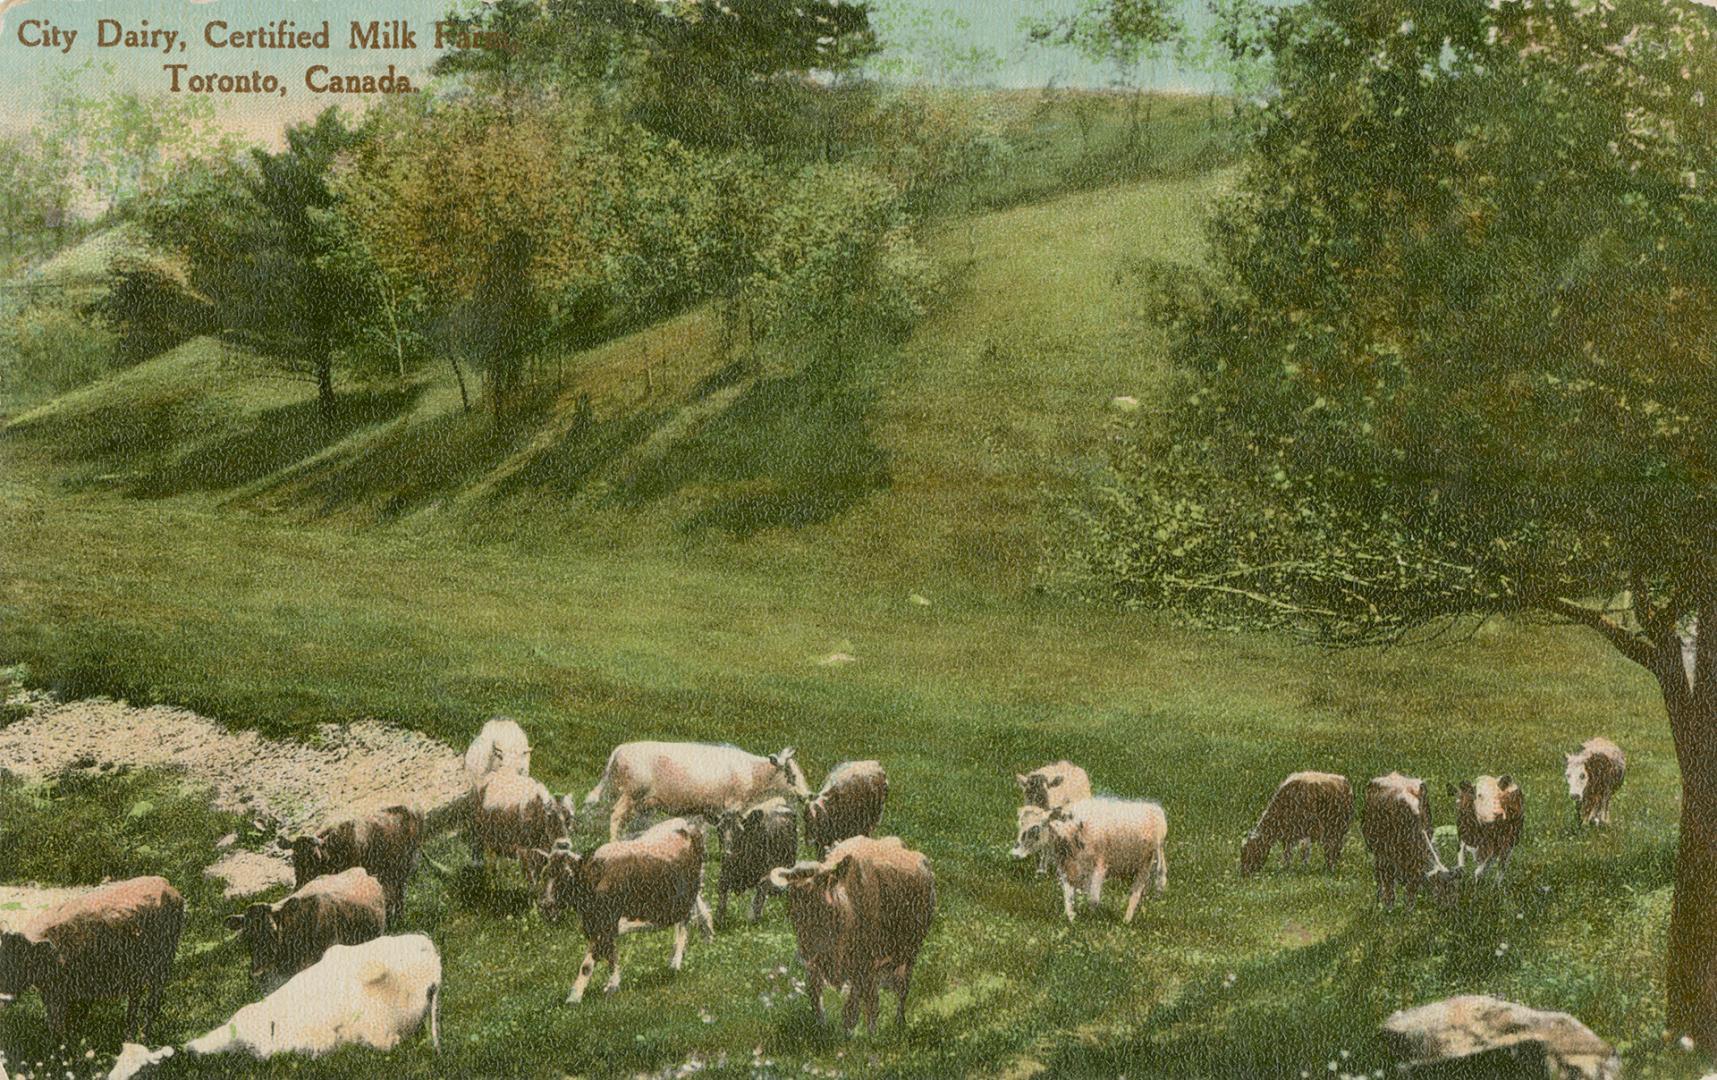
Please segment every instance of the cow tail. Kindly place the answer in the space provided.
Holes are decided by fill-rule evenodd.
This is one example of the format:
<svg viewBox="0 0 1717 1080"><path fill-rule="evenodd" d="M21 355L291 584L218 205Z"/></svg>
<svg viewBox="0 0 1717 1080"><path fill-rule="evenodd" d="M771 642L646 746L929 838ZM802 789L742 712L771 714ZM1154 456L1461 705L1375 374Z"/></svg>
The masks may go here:
<svg viewBox="0 0 1717 1080"><path fill-rule="evenodd" d="M597 805L605 796L607 785L615 766L615 755L618 751L617 747L615 752L612 752L606 764L602 775L598 782L587 795L584 801L584 806L589 807Z"/></svg>
<svg viewBox="0 0 1717 1080"><path fill-rule="evenodd" d="M1168 881L1168 873L1166 861L1165 842L1159 842L1155 848L1152 865L1153 890L1159 894L1166 892Z"/></svg>
<svg viewBox="0 0 1717 1080"><path fill-rule="evenodd" d="M439 1028L439 1005L440 1001L439 982L429 986L429 1000L430 1030L433 1048L438 1055L440 1051Z"/></svg>

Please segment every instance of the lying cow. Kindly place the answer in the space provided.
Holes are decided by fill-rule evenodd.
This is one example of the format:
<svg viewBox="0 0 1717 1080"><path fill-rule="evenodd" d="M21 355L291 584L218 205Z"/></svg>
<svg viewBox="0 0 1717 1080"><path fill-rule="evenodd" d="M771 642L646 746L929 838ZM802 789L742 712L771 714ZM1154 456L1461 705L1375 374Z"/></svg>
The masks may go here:
<svg viewBox="0 0 1717 1080"><path fill-rule="evenodd" d="M871 835L881 818L888 790L887 776L879 761L844 762L831 770L821 790L804 808L807 841L820 857L837 842L858 835Z"/></svg>
<svg viewBox="0 0 1717 1080"><path fill-rule="evenodd" d="M331 944L357 945L383 935L386 924L385 898L379 882L363 867L354 867L337 874L318 876L289 896L273 904L252 903L245 912L227 917L224 924L247 944L252 960L252 976L265 982L289 977L316 963Z"/></svg>
<svg viewBox="0 0 1717 1080"><path fill-rule="evenodd" d="M1615 743L1602 737L1595 737L1586 741L1579 752L1565 755L1566 762L1565 773L1571 798L1575 801L1577 818L1583 825L1608 824L1610 820L1610 802L1623 785L1626 763L1625 755Z"/></svg>
<svg viewBox="0 0 1717 1080"><path fill-rule="evenodd" d="M0 932L0 995L17 996L34 987L40 990L50 1031L63 1037L72 1012L82 1013L87 1002L126 997L125 1038L137 1037L140 1006L144 1006L141 1033L146 1039L158 1018L162 988L169 975L184 923L184 903L180 894L162 877L148 876L108 884L67 900L33 918L21 932Z"/></svg>
<svg viewBox="0 0 1717 1080"><path fill-rule="evenodd" d="M1086 771L1065 759L1024 774L1016 774L1016 782L1020 789L1024 804L1050 810L1090 798L1092 794L1091 784Z"/></svg>
<svg viewBox="0 0 1717 1080"><path fill-rule="evenodd" d="M361 865L375 877L383 889L389 921L397 920L403 908L405 885L416 863L424 831L423 813L409 806L396 805L369 812L362 812L328 826L316 834L300 836L290 841L296 888L301 888L318 876L335 873Z"/></svg>
<svg viewBox="0 0 1717 1080"><path fill-rule="evenodd" d="M1243 876L1258 872L1274 845L1281 844L1284 867L1290 866L1295 847L1299 847L1302 864L1306 861L1313 843L1323 846L1327 870L1334 870L1339 860L1353 816L1353 797L1350 782L1343 775L1306 771L1291 774L1279 785L1255 826L1242 842L1240 868Z"/></svg>
<svg viewBox="0 0 1717 1080"><path fill-rule="evenodd" d="M1131 923L1147 883L1158 895L1167 891L1166 840L1167 818L1160 804L1150 801L1095 797L1048 811L1030 807L1021 810L1021 833L1014 853L1017 858L1047 851L1057 869L1063 891L1065 915L1071 923L1075 918L1074 896L1083 889L1092 907L1100 904L1102 887L1108 875L1131 876L1134 881L1122 921Z"/></svg>
<svg viewBox="0 0 1717 1080"><path fill-rule="evenodd" d="M904 1028L907 997L914 965L933 918L936 901L934 879L927 858L892 837L877 839L859 836L836 843L822 862L804 862L772 872L772 882L788 891L789 916L794 928L799 956L809 975L808 992L818 1021L823 1019L823 986L851 985L843 1011L843 1025L850 1033L862 1007L869 1031L876 1030L880 986L888 986L897 996L897 1025Z"/></svg>
<svg viewBox="0 0 1717 1080"><path fill-rule="evenodd" d="M564 846L536 853L541 862L539 907L546 919L557 923L567 910L577 911L588 946L575 982L565 1002L580 1003L598 958L607 961L612 969L604 992L616 990L621 978L616 944L624 922L656 927L674 926L675 940L671 969L678 972L682 966L690 922L700 921L706 938L713 937L713 922L701 892L705 849L703 825L680 817L661 822L634 839L610 842L585 855Z"/></svg>
<svg viewBox="0 0 1717 1080"><path fill-rule="evenodd" d="M464 757L464 768L473 789L479 787L490 773L509 773L524 776L530 775L531 746L523 729L512 718L497 716L486 723L470 745Z"/></svg>
<svg viewBox="0 0 1717 1080"><path fill-rule="evenodd" d="M717 919L725 919L729 893L754 889L750 919L754 922L760 918L771 887L769 876L774 869L793 866L798 854L797 815L785 799L777 797L723 820L723 851L718 882Z"/></svg>
<svg viewBox="0 0 1717 1080"><path fill-rule="evenodd" d="M1459 871L1444 867L1433 842L1426 782L1395 772L1368 782L1362 810L1362 833L1367 849L1373 856L1378 899L1386 909L1393 908L1396 887L1399 883L1406 893L1408 909L1412 908L1422 887L1430 886L1434 895L1446 896L1453 887Z"/></svg>
<svg viewBox="0 0 1717 1080"><path fill-rule="evenodd" d="M1499 778L1487 775L1478 777L1476 781L1450 785L1449 791L1457 800L1456 826L1459 843L1457 869L1463 869L1469 853L1475 858L1473 878L1476 882L1493 862L1496 866L1495 881L1501 882L1523 826L1523 792L1508 774Z"/></svg>
<svg viewBox="0 0 1717 1080"><path fill-rule="evenodd" d="M702 815L714 821L779 794L805 800L811 795L791 746L765 758L728 745L660 742L631 742L616 747L610 755L603 776L584 801L590 807L611 795L615 800L610 819L610 840L618 839L632 812L652 809L675 815Z"/></svg>
<svg viewBox="0 0 1717 1080"><path fill-rule="evenodd" d="M530 854L535 850L550 849L567 836L573 820L573 807L570 795L557 800L542 783L526 775L508 772L497 772L489 774L475 793L468 836L473 864L482 864L490 854L519 859L533 882L541 863Z"/></svg>
<svg viewBox="0 0 1717 1080"><path fill-rule="evenodd" d="M363 1046L387 1052L428 1023L432 1045L439 1052L439 1010L442 970L439 954L429 938L422 935L385 936L357 945L332 945L320 960L259 1001L240 1008L230 1019L183 1047L188 1056L242 1054L258 1060L291 1053L316 1058L347 1046ZM152 1051L128 1044L109 1080L127 1080L174 1053L171 1047Z"/></svg>

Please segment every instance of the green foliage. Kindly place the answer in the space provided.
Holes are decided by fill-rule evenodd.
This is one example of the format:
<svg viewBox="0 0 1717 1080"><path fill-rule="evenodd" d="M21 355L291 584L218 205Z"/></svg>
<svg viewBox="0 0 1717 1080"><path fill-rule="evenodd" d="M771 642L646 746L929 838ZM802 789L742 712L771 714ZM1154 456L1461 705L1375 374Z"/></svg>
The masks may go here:
<svg viewBox="0 0 1717 1080"><path fill-rule="evenodd" d="M38 303L29 306L0 325L0 385L10 392L20 389L40 388L61 392L86 384L111 371L115 365L116 341L112 333L74 308L54 303Z"/></svg>
<svg viewBox="0 0 1717 1080"><path fill-rule="evenodd" d="M184 280L159 261L135 256L121 256L111 263L107 290L94 304L94 313L118 335L118 356L124 362L135 363L169 349L194 336L216 329L207 303L190 293Z"/></svg>
<svg viewBox="0 0 1717 1080"><path fill-rule="evenodd" d="M1699 104L1717 88L1708 12L1647 4L1439 9L1333 0L1293 9L1277 49L1281 98L1268 108L1242 187L1212 218L1218 266L1175 327L1187 384L1179 390L1170 445L1146 439L1123 451L1102 497L1104 530L1127 540L1093 539L1096 591L1218 618L1295 625L1349 640L1387 638L1457 613L1531 610L1593 622L1570 602L1645 587L1661 606L1639 609L1674 625L1711 586L1704 534L1713 504L1702 434L1717 418L1707 379L1717 333L1717 278L1705 253L1717 232L1711 111Z"/></svg>

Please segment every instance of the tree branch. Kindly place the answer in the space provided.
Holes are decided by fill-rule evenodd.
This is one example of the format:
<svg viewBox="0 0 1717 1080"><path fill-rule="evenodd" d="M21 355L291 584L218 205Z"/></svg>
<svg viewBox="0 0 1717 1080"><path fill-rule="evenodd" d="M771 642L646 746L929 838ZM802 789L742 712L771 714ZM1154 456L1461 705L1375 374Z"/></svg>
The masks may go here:
<svg viewBox="0 0 1717 1080"><path fill-rule="evenodd" d="M1649 639L1624 627L1600 611L1565 598L1558 597L1542 604L1546 610L1598 631L1626 658L1654 672L1657 650Z"/></svg>

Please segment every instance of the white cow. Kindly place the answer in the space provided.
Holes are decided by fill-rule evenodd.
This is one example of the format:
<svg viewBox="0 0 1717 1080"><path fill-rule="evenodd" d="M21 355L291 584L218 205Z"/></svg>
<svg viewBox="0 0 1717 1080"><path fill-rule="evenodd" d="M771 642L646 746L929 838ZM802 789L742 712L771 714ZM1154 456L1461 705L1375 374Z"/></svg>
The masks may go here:
<svg viewBox="0 0 1717 1080"><path fill-rule="evenodd" d="M1147 885L1160 895L1167 890L1166 838L1167 822L1162 806L1152 801L1094 797L1048 811L1035 807L1022 808L1016 857L1025 857L1042 850L1050 853L1063 889L1064 913L1070 922L1075 919L1075 898L1082 890L1092 906L1100 905L1103 882L1110 875L1133 880L1123 920L1130 924Z"/></svg>
<svg viewBox="0 0 1717 1080"><path fill-rule="evenodd" d="M490 773L503 772L526 776L530 774L531 748L526 734L518 724L508 717L498 716L485 723L465 754L464 767L472 787L478 787Z"/></svg>
<svg viewBox="0 0 1717 1080"><path fill-rule="evenodd" d="M671 815L702 815L716 821L725 813L735 813L775 795L791 795L802 801L811 798L808 785L790 747L769 756L759 756L730 745L644 741L621 744L610 755L602 778L584 800L588 808L610 795L616 799L610 819L610 840L618 838L633 811L656 809Z"/></svg>
<svg viewBox="0 0 1717 1080"><path fill-rule="evenodd" d="M261 1000L243 1007L228 1021L184 1045L186 1055L244 1054L259 1060L282 1054L299 1054L316 1057L353 1044L389 1051L428 1022L432 1043L439 1052L439 1003L442 972L439 954L430 939L422 935L384 936L359 945L332 945L319 961ZM172 1047L152 1051L128 1043L109 1080L125 1080L172 1054Z"/></svg>

